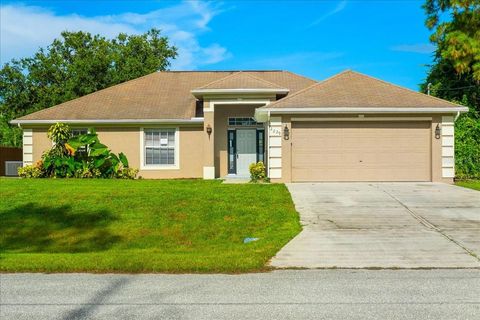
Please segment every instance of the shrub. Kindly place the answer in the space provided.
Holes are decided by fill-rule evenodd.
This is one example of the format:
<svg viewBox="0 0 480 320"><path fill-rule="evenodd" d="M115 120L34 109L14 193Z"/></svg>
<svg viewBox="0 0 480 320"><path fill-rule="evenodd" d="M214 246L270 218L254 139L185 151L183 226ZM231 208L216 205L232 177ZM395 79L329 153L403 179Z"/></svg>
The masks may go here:
<svg viewBox="0 0 480 320"><path fill-rule="evenodd" d="M43 163L40 159L40 161L38 161L34 164L23 167L19 167L18 170L18 175L23 178L40 178L45 176L45 172L43 168Z"/></svg>
<svg viewBox="0 0 480 320"><path fill-rule="evenodd" d="M479 115L472 111L469 113L461 116L455 123L455 155L456 177L460 179L476 179L480 178L480 119Z"/></svg>
<svg viewBox="0 0 480 320"><path fill-rule="evenodd" d="M251 177L251 181L254 182L268 182L268 179L266 175L265 164L261 161L259 162L250 164L249 169Z"/></svg>
<svg viewBox="0 0 480 320"><path fill-rule="evenodd" d="M130 168L123 168L122 170L118 171L116 177L122 179L135 179L139 171L138 169Z"/></svg>

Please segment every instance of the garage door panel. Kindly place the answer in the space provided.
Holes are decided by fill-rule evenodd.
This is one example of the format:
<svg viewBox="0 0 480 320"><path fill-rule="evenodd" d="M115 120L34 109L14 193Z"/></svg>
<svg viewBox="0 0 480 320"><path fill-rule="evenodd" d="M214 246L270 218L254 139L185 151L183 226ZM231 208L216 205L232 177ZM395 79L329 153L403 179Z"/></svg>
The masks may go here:
<svg viewBox="0 0 480 320"><path fill-rule="evenodd" d="M393 122L389 123L367 122L342 122L321 122L313 123L303 122L297 123L293 122L292 127L292 181L431 181L430 156L430 122Z"/></svg>

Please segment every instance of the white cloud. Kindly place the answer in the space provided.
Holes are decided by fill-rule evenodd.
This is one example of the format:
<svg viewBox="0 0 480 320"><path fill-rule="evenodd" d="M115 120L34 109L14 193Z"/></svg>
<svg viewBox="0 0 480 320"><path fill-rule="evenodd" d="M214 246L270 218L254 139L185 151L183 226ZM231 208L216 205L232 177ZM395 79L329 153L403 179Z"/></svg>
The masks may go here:
<svg viewBox="0 0 480 320"><path fill-rule="evenodd" d="M434 52L435 48L436 47L431 44L425 43L422 43L418 44L406 44L394 46L390 48L393 51L405 52L414 53L426 54L430 54Z"/></svg>
<svg viewBox="0 0 480 320"><path fill-rule="evenodd" d="M346 8L347 4L347 1L345 0L341 0L343 1L338 2L336 6L331 10L324 14L309 25L309 27L312 27L317 25L329 17L334 15L342 11Z"/></svg>
<svg viewBox="0 0 480 320"><path fill-rule="evenodd" d="M171 44L175 45L179 50L179 55L172 63L172 69L195 69L201 66L219 62L231 56L228 50L217 43L201 44L198 39L199 35L209 31L208 23L223 10L218 3L208 3L193 1L186 1L177 5L141 14L128 12L116 15L87 17L74 14L64 15L59 15L54 12L36 6L14 5L0 6L0 62L4 63L13 58L19 58L32 55L40 47L45 47L64 30L73 31L81 30L111 38L122 32L133 34L139 34L153 27L161 29L163 34L168 36Z"/></svg>

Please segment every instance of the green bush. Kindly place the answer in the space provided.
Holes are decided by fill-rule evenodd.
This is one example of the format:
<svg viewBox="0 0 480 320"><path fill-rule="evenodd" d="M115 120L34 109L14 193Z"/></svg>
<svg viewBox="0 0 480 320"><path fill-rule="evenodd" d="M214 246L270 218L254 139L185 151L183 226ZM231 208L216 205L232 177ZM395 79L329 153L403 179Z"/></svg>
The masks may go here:
<svg viewBox="0 0 480 320"><path fill-rule="evenodd" d="M266 171L264 163L261 161L259 162L250 164L249 169L252 183L253 182L268 182L268 179L266 175Z"/></svg>
<svg viewBox="0 0 480 320"><path fill-rule="evenodd" d="M133 168L124 168L116 173L116 178L123 179L135 179L139 171L140 170Z"/></svg>
<svg viewBox="0 0 480 320"><path fill-rule="evenodd" d="M23 178L41 178L45 176L45 170L43 169L43 165L42 161L38 161L37 163L23 167L19 167L18 170L18 175Z"/></svg>
<svg viewBox="0 0 480 320"><path fill-rule="evenodd" d="M478 114L474 112L470 112L459 117L455 123L455 156L456 178L461 179L476 179L480 178L480 118Z"/></svg>
<svg viewBox="0 0 480 320"><path fill-rule="evenodd" d="M48 136L53 141L53 147L42 155L42 161L34 166L28 166L19 170L19 176L29 178L49 177L58 178L111 178L134 179L138 173L138 170L129 167L128 160L123 153L117 155L111 152L108 148L100 142L96 133L92 128L88 133L71 138L71 132L69 127L64 124L58 123L49 127Z"/></svg>

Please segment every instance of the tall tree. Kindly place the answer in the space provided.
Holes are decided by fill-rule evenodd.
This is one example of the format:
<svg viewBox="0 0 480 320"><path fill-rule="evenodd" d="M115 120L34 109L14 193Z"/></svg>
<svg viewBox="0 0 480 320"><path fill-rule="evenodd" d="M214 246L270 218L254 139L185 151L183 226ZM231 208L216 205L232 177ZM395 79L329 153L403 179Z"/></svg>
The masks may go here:
<svg viewBox="0 0 480 320"><path fill-rule="evenodd" d="M167 69L170 64L170 60L177 56L177 50L174 46L170 46L167 38L161 35L159 30L152 29L142 35L129 35L121 33L115 39L108 39L99 35L92 35L86 32L62 32L60 38L54 40L49 46L40 49L31 57L15 59L4 65L0 71L0 144L16 146L21 145L21 131L7 123L14 118L64 102L119 83L133 79L153 72Z"/></svg>
<svg viewBox="0 0 480 320"><path fill-rule="evenodd" d="M471 73L476 81L480 82L480 0L427 0L423 7L427 16L426 21L426 25L429 29L434 31L429 39L438 46L437 53L441 58L450 62L456 71L460 75Z"/></svg>
<svg viewBox="0 0 480 320"><path fill-rule="evenodd" d="M432 95L469 106L470 112L461 116L455 123L455 154L456 174L457 178L480 178L480 0L426 0L423 7L427 17L425 22L427 27L433 32L430 39L436 46L434 62L430 69L426 80L420 87L424 93L431 84L430 90Z"/></svg>

